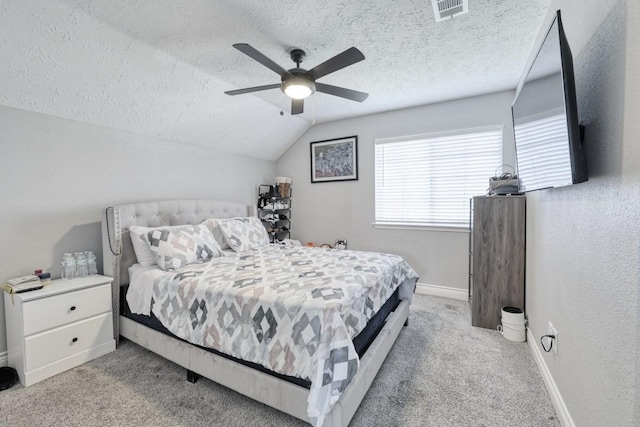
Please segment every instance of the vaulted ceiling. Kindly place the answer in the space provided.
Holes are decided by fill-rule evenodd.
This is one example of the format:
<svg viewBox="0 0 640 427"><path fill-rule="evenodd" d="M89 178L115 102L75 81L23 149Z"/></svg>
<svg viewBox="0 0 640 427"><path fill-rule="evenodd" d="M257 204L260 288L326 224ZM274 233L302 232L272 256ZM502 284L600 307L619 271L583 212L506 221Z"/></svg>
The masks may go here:
<svg viewBox="0 0 640 427"><path fill-rule="evenodd" d="M3 0L0 4L0 104L188 144L193 144L260 158L274 160L313 124L514 88L523 71L550 0L469 0L469 13L436 24L430 0L220 0ZM231 47L240 42L250 44L286 69L294 67L288 52L299 47L308 53L302 67L309 69L354 45L364 53L366 60L322 78L321 82L370 93L362 104L318 92L306 100L304 114L290 116L290 99L278 89L236 96L224 95L224 91L279 82L280 76Z"/></svg>

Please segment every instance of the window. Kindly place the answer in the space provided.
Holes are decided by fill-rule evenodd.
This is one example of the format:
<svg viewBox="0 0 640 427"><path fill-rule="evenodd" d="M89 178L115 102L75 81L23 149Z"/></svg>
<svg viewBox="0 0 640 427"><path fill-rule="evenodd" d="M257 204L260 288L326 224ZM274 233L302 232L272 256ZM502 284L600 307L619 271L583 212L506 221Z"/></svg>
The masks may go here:
<svg viewBox="0 0 640 427"><path fill-rule="evenodd" d="M502 144L502 129L494 127L490 130L464 132L459 130L457 134L416 136L375 141L375 225L423 226L446 227L468 227L469 219L469 198L486 193L489 177L494 175L501 162Z"/></svg>

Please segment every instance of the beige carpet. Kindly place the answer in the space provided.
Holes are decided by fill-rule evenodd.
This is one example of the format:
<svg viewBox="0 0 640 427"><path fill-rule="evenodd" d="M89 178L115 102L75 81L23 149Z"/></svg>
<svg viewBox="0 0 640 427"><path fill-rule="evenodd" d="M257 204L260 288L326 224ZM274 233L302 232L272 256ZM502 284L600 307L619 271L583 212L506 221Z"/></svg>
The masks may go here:
<svg viewBox="0 0 640 427"><path fill-rule="evenodd" d="M560 426L553 407L526 343L512 343L496 332L470 326L469 306L464 302L417 294L411 307L410 325L404 329L350 425L360 426ZM128 341L123 341L118 350L82 366L26 388L19 385L0 393L0 426L295 426L306 425L300 421L204 379L192 384L186 381L186 371Z"/></svg>

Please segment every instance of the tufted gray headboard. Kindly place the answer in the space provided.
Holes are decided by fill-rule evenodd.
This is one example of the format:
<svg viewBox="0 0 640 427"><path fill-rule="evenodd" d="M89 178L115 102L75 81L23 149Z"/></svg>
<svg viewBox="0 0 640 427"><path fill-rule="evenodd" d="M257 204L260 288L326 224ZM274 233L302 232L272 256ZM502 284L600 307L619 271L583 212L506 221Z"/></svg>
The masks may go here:
<svg viewBox="0 0 640 427"><path fill-rule="evenodd" d="M128 268L137 262L129 234L129 227L133 225L154 227L156 226L198 224L207 218L223 218L255 216L255 207L238 203L212 200L169 200L165 201L135 203L106 208L103 214L102 225L103 259L104 274L113 278L114 335L117 343L119 339L119 328L118 324L119 312L120 287L129 284Z"/></svg>

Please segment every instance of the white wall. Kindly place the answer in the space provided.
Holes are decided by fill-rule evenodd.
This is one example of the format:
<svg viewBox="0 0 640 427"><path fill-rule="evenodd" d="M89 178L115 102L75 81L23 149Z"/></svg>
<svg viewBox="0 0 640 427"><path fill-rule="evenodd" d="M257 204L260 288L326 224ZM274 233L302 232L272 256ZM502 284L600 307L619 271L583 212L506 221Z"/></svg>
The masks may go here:
<svg viewBox="0 0 640 427"><path fill-rule="evenodd" d="M579 115L586 125L586 150L590 177L589 182L569 187L529 193L527 197L526 307L531 331L538 340L547 330L547 322L551 321L559 332L558 357L544 353L544 360L573 421L576 426L640 426L639 342L640 330L639 318L640 212L640 160L638 156L640 105L638 36L634 34L640 23L640 9L637 1L558 0L552 2L550 13L560 8L566 33L573 52ZM551 20L549 15L541 32L545 32Z"/></svg>
<svg viewBox="0 0 640 427"><path fill-rule="evenodd" d="M95 251L102 272L101 211L107 206L145 200L204 198L219 199L254 204L258 184L274 181L275 163L193 146L189 146L11 108L0 106L0 281L30 273L37 268L52 272L54 277L60 277L59 262L63 253L84 250ZM0 354L6 350L4 319L4 304L0 302Z"/></svg>
<svg viewBox="0 0 640 427"><path fill-rule="evenodd" d="M403 256L419 274L421 283L457 288L466 290L468 285L468 232L383 229L373 227L374 217L374 139L386 138L492 125L504 125L505 152L503 157L513 165L513 140L510 108L514 93L507 91L499 93L426 106L388 112L313 126L279 158L276 164L277 174L291 177L293 181L292 224L292 236L304 242L326 243L333 244L338 239L347 239L349 249L389 252ZM347 136L358 135L359 180L355 181L310 184L310 142Z"/></svg>

